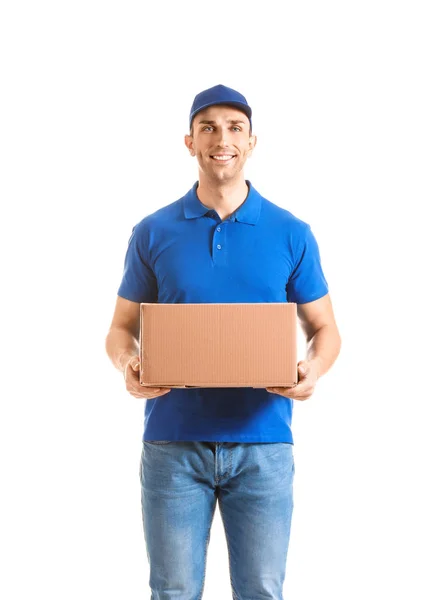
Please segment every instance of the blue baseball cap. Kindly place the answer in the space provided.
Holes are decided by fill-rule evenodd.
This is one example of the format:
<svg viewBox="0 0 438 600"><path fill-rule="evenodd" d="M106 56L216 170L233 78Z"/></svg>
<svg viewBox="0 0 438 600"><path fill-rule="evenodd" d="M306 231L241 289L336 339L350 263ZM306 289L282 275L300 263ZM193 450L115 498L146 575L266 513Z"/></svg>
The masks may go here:
<svg viewBox="0 0 438 600"><path fill-rule="evenodd" d="M237 91L223 85L218 85L203 91L196 95L192 105L190 113L189 126L191 127L194 116L202 110L213 105L231 105L244 112L247 116L250 122L250 130L252 127L251 119L252 111L245 97Z"/></svg>

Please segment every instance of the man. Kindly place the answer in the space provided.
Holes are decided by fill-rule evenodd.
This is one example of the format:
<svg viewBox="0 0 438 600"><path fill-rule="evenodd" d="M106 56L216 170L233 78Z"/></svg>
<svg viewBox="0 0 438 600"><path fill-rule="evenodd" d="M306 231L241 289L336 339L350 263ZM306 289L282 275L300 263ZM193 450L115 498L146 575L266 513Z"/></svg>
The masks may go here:
<svg viewBox="0 0 438 600"><path fill-rule="evenodd" d="M243 600L262 598L281 600L293 505L292 488L294 473L293 441L291 427L293 400L307 400L312 394L318 379L332 366L340 350L340 339L321 265L318 247L309 225L261 196L242 171L258 140L252 132L252 112L243 94L220 84L196 95L190 113L190 134L185 136L186 147L199 164L199 179L183 197L149 215L133 228L113 319L105 345L113 364L124 373L127 391L136 398L145 398L145 422L140 470L143 522L150 572L150 584L153 599L195 600L202 597L210 530L218 500L227 540L233 597ZM307 357L298 363L299 381L294 388L235 388L149 389L139 385L139 310L141 302L180 303L287 302L297 302L298 318L308 340Z"/></svg>

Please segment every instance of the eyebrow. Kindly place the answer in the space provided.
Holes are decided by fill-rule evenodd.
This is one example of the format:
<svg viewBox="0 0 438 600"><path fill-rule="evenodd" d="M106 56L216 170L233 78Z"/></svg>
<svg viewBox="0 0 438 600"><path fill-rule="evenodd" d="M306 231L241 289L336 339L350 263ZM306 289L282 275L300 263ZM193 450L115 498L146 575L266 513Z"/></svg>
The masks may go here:
<svg viewBox="0 0 438 600"><path fill-rule="evenodd" d="M245 122L241 120L238 120L228 119L227 122L233 124L245 124ZM213 120L202 120L198 123L199 125L203 124L207 124L212 125L210 124L215 124L217 123Z"/></svg>

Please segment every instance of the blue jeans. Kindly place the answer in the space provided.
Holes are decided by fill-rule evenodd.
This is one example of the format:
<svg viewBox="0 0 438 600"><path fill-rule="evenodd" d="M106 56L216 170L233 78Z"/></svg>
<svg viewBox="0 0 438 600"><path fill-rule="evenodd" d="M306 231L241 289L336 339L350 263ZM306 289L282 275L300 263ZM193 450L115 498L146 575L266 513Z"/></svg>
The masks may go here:
<svg viewBox="0 0 438 600"><path fill-rule="evenodd" d="M203 594L206 566L206 557L213 517L218 500L228 548L230 577L234 600L283 600L282 590L284 581L293 507L293 481L295 469L292 443L257 443L178 441L144 441L141 455L140 472L143 524L150 574L151 600L200 600Z"/></svg>

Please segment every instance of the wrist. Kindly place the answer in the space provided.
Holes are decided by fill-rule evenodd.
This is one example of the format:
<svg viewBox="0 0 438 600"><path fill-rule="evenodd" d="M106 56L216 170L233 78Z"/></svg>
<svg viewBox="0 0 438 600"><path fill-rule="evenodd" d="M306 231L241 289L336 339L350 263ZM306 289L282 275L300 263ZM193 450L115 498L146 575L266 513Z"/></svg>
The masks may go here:
<svg viewBox="0 0 438 600"><path fill-rule="evenodd" d="M322 359L318 357L314 357L308 360L311 366L311 369L314 370L317 379L318 379L322 376L323 372L322 365Z"/></svg>

